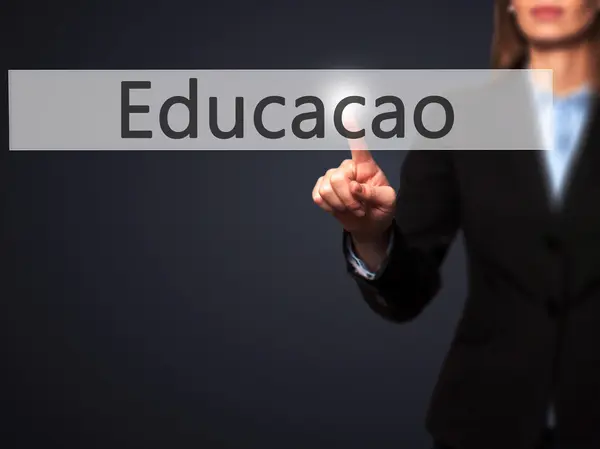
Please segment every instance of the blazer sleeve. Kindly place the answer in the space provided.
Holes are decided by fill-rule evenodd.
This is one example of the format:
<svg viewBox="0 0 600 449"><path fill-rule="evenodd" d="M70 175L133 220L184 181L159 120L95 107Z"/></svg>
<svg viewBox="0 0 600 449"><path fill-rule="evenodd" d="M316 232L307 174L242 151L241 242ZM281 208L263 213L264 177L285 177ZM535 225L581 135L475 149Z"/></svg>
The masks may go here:
<svg viewBox="0 0 600 449"><path fill-rule="evenodd" d="M425 150L421 151L409 151L402 165L395 218L390 231L393 235L394 243L385 264L377 278L370 280L358 275L349 261L348 246L349 233L344 232L344 250L348 271L358 285L364 299L372 310L384 318L396 322L406 322L418 316L441 288L440 268L459 228L460 218L459 198L456 174L452 152L443 150Z"/></svg>

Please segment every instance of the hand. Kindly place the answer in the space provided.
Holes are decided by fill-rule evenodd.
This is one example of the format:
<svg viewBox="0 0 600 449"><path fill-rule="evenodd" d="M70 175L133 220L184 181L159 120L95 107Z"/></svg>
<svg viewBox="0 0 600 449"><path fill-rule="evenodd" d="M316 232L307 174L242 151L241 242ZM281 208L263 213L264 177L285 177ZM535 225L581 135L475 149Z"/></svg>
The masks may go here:
<svg viewBox="0 0 600 449"><path fill-rule="evenodd" d="M317 180L313 190L313 201L323 209L333 214L346 230L351 233L355 241L375 241L380 240L392 223L396 204L396 192L390 185L384 173L374 160L363 139L349 139L352 158L343 161L338 168L328 170L325 174Z"/></svg>

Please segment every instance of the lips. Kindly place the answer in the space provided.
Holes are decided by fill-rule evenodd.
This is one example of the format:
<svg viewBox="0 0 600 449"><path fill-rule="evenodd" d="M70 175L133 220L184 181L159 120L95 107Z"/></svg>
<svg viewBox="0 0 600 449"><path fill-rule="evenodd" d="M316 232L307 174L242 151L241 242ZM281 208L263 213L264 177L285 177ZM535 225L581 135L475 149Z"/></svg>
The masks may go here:
<svg viewBox="0 0 600 449"><path fill-rule="evenodd" d="M563 13L563 8L556 6L540 6L532 9L531 14L536 18L542 20L554 20L560 17Z"/></svg>

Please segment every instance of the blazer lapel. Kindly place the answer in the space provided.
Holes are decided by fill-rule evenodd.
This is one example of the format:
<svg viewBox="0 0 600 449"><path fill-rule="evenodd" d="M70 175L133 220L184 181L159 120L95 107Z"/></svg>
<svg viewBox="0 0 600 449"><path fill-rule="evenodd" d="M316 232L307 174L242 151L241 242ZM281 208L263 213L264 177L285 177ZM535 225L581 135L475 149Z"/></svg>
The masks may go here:
<svg viewBox="0 0 600 449"><path fill-rule="evenodd" d="M509 159L512 166L512 172L515 177L514 182L523 186L521 192L532 208L542 215L546 215L554 212L550 187L550 179L546 167L544 150L544 145L540 137L538 150L524 149L526 150L515 150L509 151ZM535 103L530 84L526 83L522 88L522 95L530 99L529 103L529 123L526 125L537 131L538 136L542 136L540 125L538 118L538 107Z"/></svg>
<svg viewBox="0 0 600 449"><path fill-rule="evenodd" d="M537 150L510 151L512 169L515 176L515 181L523 185L523 195L529 196L531 207L551 217L561 216L579 204L582 196L589 192L590 183L600 184L600 100L597 95L591 107L588 122L580 138L580 145L568 171L561 200L557 202L551 192L551 185L544 157L544 150Z"/></svg>
<svg viewBox="0 0 600 449"><path fill-rule="evenodd" d="M597 94L591 106L587 124L580 138L580 146L575 156L569 171L563 198L563 208L566 212L579 204L584 198L592 194L589 188L592 185L600 185L600 98Z"/></svg>
<svg viewBox="0 0 600 449"><path fill-rule="evenodd" d="M515 181L523 186L522 193L529 203L531 208L536 209L541 215L550 215L554 213L553 201L550 189L550 184L545 164L543 150L518 150L514 151L510 151L510 158L515 176Z"/></svg>

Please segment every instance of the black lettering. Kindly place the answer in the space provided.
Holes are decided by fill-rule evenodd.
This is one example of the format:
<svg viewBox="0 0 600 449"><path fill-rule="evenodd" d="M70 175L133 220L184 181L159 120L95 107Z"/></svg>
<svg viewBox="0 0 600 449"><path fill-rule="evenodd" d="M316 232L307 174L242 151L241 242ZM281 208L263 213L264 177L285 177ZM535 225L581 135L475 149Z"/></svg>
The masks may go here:
<svg viewBox="0 0 600 449"><path fill-rule="evenodd" d="M345 128L343 124L342 117L344 109L350 104L354 103L359 104L363 106L365 105L365 98L358 96L351 96L343 99L338 103L335 109L334 114L334 125L339 134L348 139L354 139L361 138L365 136L365 130L363 129L356 131L350 131Z"/></svg>
<svg viewBox="0 0 600 449"><path fill-rule="evenodd" d="M395 107L395 111L382 113L378 115L373 119L372 128L373 133L377 138L386 139L394 137L399 138L405 138L405 109L404 104L401 99L395 96L384 96L376 99L376 107L385 104L393 104ZM391 119L395 119L397 124L389 131L383 131L381 128L381 123L386 120L390 120Z"/></svg>
<svg viewBox="0 0 600 449"><path fill-rule="evenodd" d="M121 138L152 138L152 130L130 130L130 114L135 113L148 113L151 108L147 105L130 105L130 89L151 89L151 81L123 81L121 84Z"/></svg>
<svg viewBox="0 0 600 449"><path fill-rule="evenodd" d="M159 117L159 121L162 132L171 139L182 139L186 137L194 138L198 138L197 83L197 79L193 78L189 78L189 98L182 96L175 96L167 99L160 109ZM169 124L168 119L170 108L176 104L183 104L188 110L189 121L187 127L181 131L174 131Z"/></svg>
<svg viewBox="0 0 600 449"><path fill-rule="evenodd" d="M324 138L325 130L325 117L324 104L318 97L312 96L304 96L297 99L295 103L296 108L297 108L305 104L311 104L315 107L315 111L300 114L295 117L292 123L292 131L295 136L301 139L309 139L315 137L320 138ZM301 123L308 120L315 120L315 125L311 130L305 131L301 129Z"/></svg>
<svg viewBox="0 0 600 449"><path fill-rule="evenodd" d="M244 102L243 97L236 97L235 102L235 123L233 127L230 131L222 131L219 127L217 122L218 120L218 106L216 97L209 97L209 126L211 131L214 136L220 139L228 139L233 137L238 138L243 138L244 134L243 113Z"/></svg>
<svg viewBox="0 0 600 449"><path fill-rule="evenodd" d="M285 106L285 99L280 96L270 96L261 100L257 105L254 112L254 124L256 128L260 135L268 139L276 139L281 138L285 136L285 130L273 131L268 130L264 125L263 120L263 113L266 107L271 104L277 104Z"/></svg>
<svg viewBox="0 0 600 449"><path fill-rule="evenodd" d="M431 139L438 139L447 135L451 130L455 120L453 107L446 98L439 96L428 96L419 101L415 108L414 115L414 124L419 134L424 137ZM423 112L426 106L433 103L440 104L444 110L446 118L444 126L439 131L431 131L426 128L423 123Z"/></svg>

